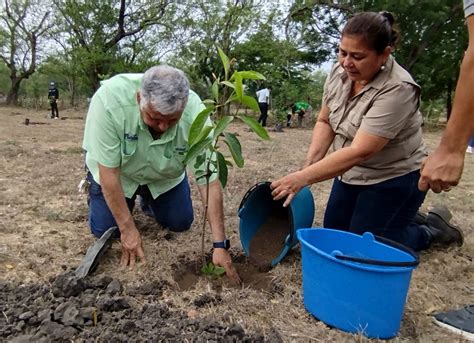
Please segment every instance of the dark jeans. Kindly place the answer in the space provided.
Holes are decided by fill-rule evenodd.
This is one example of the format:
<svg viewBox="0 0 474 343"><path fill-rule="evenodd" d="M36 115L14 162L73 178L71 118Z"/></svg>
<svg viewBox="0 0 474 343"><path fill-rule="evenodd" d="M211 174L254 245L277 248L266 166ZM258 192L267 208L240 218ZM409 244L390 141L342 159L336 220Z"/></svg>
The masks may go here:
<svg viewBox="0 0 474 343"><path fill-rule="evenodd" d="M59 115L57 102L52 102L51 105L51 118L57 117L58 119L59 117Z"/></svg>
<svg viewBox="0 0 474 343"><path fill-rule="evenodd" d="M145 212L151 214L160 225L176 232L188 230L190 228L194 218L189 184L186 176L182 182L172 189L154 199L146 185L139 186L132 198L126 198L128 208L132 213L135 203L136 196L139 195L143 198L142 208ZM89 223L91 231L96 237L100 237L109 228L117 225L115 220L107 204L99 184L94 181L89 171L87 178L90 183L89 192Z"/></svg>
<svg viewBox="0 0 474 343"><path fill-rule="evenodd" d="M396 241L417 251L427 249L430 244L430 238L426 231L413 222L416 213L424 200L426 193L419 191L417 186L420 175L419 170L373 185L352 185L344 183L336 178L333 183L324 218L324 227L343 230L358 234L362 234L367 231L380 236Z"/></svg>
<svg viewBox="0 0 474 343"><path fill-rule="evenodd" d="M263 128L264 127L266 126L268 107L268 103L260 103L260 102L258 103L261 114L258 120L259 124L260 122Z"/></svg>

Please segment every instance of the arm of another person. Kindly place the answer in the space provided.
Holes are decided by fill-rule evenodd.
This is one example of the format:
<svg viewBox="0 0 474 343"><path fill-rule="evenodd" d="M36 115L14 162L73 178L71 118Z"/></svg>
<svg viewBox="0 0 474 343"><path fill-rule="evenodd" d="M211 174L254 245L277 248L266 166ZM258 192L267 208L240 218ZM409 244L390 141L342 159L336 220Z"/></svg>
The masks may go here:
<svg viewBox="0 0 474 343"><path fill-rule="evenodd" d="M311 143L307 153L306 159L304 163L303 168L305 168L312 164L317 162L321 160L326 154L333 140L334 140L335 134L331 127L329 123L329 109L325 104L321 109L313 131Z"/></svg>
<svg viewBox="0 0 474 343"><path fill-rule="evenodd" d="M343 173L364 161L369 159L383 148L389 141L388 139L370 134L360 129L359 129L351 145L336 151L323 158L300 171L288 175L276 181L271 184L273 199L278 200L287 197L284 203L284 207L288 206L298 191L304 186L330 179Z"/></svg>
<svg viewBox="0 0 474 343"><path fill-rule="evenodd" d="M455 96L452 113L440 143L436 150L423 162L418 188L424 192L431 188L436 194L444 190L448 191L451 186L457 185L461 177L464 165L465 151L470 138L474 135L474 97L472 93L472 86L474 83L474 15L467 17L467 23L469 34L469 45L462 61L458 82L456 87Z"/></svg>
<svg viewBox="0 0 474 343"><path fill-rule="evenodd" d="M209 199L207 213L207 218L211 228L213 242L220 242L226 239L224 224L223 196L220 182L218 180L214 180L209 185ZM228 251L220 248L215 248L213 252L213 264L224 267L227 275L235 284L240 284L241 280L237 272L232 263L232 260ZM198 185L199 190L203 203L205 203L207 196L207 192L206 185Z"/></svg>
<svg viewBox="0 0 474 343"><path fill-rule="evenodd" d="M131 269L135 266L136 258L139 258L141 262L145 263L146 261L143 249L141 235L136 227L132 216L126 202L125 197L120 180L120 168L109 168L99 164L100 184L108 206L119 228L121 235L122 252L121 263L122 266L130 266Z"/></svg>

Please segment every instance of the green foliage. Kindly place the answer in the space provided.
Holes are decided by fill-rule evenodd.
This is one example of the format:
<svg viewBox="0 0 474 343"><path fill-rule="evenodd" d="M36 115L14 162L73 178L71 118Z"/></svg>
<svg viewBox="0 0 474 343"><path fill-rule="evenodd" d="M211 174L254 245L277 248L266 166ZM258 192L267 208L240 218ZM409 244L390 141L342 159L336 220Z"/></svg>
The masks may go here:
<svg viewBox="0 0 474 343"><path fill-rule="evenodd" d="M211 93L213 98L204 100L207 107L200 112L192 123L188 137L189 148L183 163L187 163L196 158L195 166L205 165L205 170L199 171L206 179L207 195L203 213L207 213L209 197L209 184L211 175L217 172L222 188L226 188L228 176L228 167L234 165L220 150L219 142L221 138L227 146L233 161L237 167L242 168L244 163L240 141L235 134L225 131L236 117L243 122L262 139L268 140L269 136L266 130L253 118L238 114L238 109L242 106L253 108L259 108L254 98L244 95L244 80L263 80L265 76L255 71L234 71L235 59L229 59L222 49L218 48L218 54L222 63L224 74L216 76L211 86ZM213 265L205 264L204 251L204 240L206 216L204 214L201 245L201 254L203 262L203 274L213 274L218 269ZM220 109L231 104L237 104L237 110L235 115L224 115ZM214 120L209 126L209 117L214 116Z"/></svg>
<svg viewBox="0 0 474 343"><path fill-rule="evenodd" d="M210 262L206 264L201 268L201 272L205 275L212 278L217 278L223 276L225 272L225 269L222 267L216 266L211 262Z"/></svg>
<svg viewBox="0 0 474 343"><path fill-rule="evenodd" d="M184 161L185 164L198 156L205 156L207 152L210 157L207 163L206 171L204 171L205 178L209 179L212 173L211 168L211 163L212 157L216 156L218 162L216 166L221 186L226 187L228 170L227 166L231 163L218 151L219 147L218 143L222 138L230 151L234 164L241 168L244 164L241 145L236 135L225 131L232 121L237 118L243 122L262 139L269 140L268 134L264 128L252 118L244 115L234 115L236 116L223 115L219 116L219 109L229 104L234 103L258 110L258 105L255 99L244 94L243 80L263 80L264 76L258 72L252 71L239 71L235 70L229 78L229 76L235 62L229 59L222 49L218 48L218 53L220 57L224 71L223 79L221 81L221 76L217 77L211 87L212 89L213 99L205 99L207 107L198 114L191 127L188 139L190 147ZM211 115L215 117L215 122L211 126L205 125ZM214 132L212 137L208 136L212 130Z"/></svg>

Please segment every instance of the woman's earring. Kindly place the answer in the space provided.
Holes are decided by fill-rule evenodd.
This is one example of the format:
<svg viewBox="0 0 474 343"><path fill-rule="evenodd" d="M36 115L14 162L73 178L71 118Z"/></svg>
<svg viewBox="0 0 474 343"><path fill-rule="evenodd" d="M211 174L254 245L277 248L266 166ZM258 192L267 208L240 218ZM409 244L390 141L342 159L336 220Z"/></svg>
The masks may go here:
<svg viewBox="0 0 474 343"><path fill-rule="evenodd" d="M381 71L384 71L385 69L385 65L382 65L380 68Z"/></svg>

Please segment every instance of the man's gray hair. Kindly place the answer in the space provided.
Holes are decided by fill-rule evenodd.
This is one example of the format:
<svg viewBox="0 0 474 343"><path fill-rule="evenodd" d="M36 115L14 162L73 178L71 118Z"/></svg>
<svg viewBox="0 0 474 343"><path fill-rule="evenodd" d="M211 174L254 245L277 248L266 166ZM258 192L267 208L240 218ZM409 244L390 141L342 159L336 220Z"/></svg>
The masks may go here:
<svg viewBox="0 0 474 343"><path fill-rule="evenodd" d="M141 94L140 105L141 108L147 104L151 104L153 109L164 115L174 114L179 112L183 112L187 102L189 94L189 82L186 76L181 70L165 65L161 65L152 67L145 72L141 83L140 96Z"/></svg>

